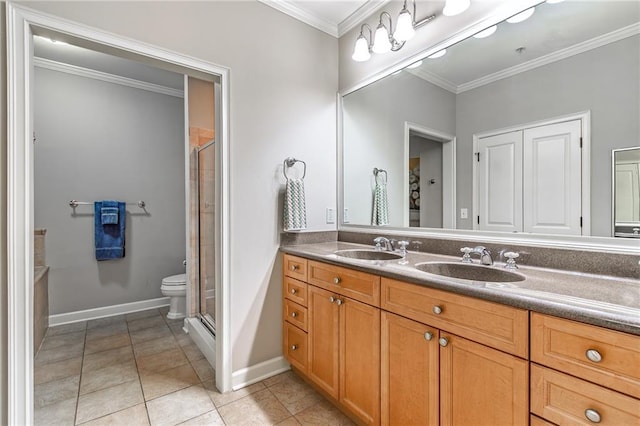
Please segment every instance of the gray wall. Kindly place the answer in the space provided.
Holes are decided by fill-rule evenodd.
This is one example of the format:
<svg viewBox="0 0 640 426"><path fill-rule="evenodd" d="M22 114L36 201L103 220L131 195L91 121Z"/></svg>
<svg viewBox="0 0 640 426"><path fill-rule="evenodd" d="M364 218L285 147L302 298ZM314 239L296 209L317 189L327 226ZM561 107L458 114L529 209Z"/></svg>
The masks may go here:
<svg viewBox="0 0 640 426"><path fill-rule="evenodd" d="M160 284L164 276L185 272L182 262L185 257L184 113L183 99L115 84L35 67L35 127L37 138L34 151L35 163L35 227L47 229L46 242L47 263L49 267L49 304L51 315L161 297ZM127 206L125 259L97 262L94 255L93 206L78 206L75 217L67 202L72 199L87 201L114 199L129 202L145 200L149 216L136 206Z"/></svg>
<svg viewBox="0 0 640 426"><path fill-rule="evenodd" d="M640 90L640 36L634 36L476 89L458 94L456 102L457 169L457 208L472 207L472 134L588 110L591 110L591 215L592 225L591 234L597 236L611 236L611 149L640 145L640 105L638 101ZM472 227L471 219L465 220L458 219L458 228L468 229Z"/></svg>

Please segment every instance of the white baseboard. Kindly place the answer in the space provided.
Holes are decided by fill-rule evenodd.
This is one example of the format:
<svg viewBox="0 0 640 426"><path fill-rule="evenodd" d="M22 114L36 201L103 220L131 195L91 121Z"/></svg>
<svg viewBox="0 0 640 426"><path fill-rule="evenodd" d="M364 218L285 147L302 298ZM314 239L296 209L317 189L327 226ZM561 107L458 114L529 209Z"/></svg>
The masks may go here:
<svg viewBox="0 0 640 426"><path fill-rule="evenodd" d="M215 349L216 351L215 339L204 325L196 318L185 318L184 322L186 331L205 357L215 371L216 359Z"/></svg>
<svg viewBox="0 0 640 426"><path fill-rule="evenodd" d="M85 310L53 315L49 315L49 326L53 326L89 320L113 316L152 309L169 305L169 297L163 297L161 298L151 299L140 301Z"/></svg>
<svg viewBox="0 0 640 426"><path fill-rule="evenodd" d="M288 370L290 369L289 363L285 360L283 356L279 356L252 366L233 372L232 377L232 389L236 390L247 386Z"/></svg>

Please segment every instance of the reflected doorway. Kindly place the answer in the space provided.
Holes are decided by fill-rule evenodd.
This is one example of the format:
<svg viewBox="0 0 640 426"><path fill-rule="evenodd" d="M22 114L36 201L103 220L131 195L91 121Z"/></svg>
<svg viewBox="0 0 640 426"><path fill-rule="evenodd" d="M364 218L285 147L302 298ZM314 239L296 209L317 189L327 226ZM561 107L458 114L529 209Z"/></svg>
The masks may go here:
<svg viewBox="0 0 640 426"><path fill-rule="evenodd" d="M198 179L198 243L199 287L198 291L199 309L199 316L203 324L215 335L215 221L215 141L211 141L197 149Z"/></svg>

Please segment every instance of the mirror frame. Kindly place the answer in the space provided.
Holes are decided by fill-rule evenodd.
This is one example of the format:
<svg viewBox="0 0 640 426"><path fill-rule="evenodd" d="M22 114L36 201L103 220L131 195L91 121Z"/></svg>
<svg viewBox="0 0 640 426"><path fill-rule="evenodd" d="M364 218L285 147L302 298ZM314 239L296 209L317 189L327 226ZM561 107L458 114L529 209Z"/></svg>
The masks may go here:
<svg viewBox="0 0 640 426"><path fill-rule="evenodd" d="M367 225L354 225L344 222L344 158L343 97L386 77L417 61L425 58L438 51L452 46L491 26L498 24L513 15L528 8L544 3L546 0L535 0L529 2L507 5L499 8L488 17L423 50L422 52L405 59L361 81L355 85L337 93L337 167L336 174L338 219L338 231L361 233L374 233L380 235L392 235L410 238L428 238L514 245L523 245L536 247L559 248L627 254L640 254L640 248L637 240L630 238L602 237L588 236L571 236L540 234L517 234L475 230L471 229L404 228L400 227L378 227Z"/></svg>
<svg viewBox="0 0 640 426"><path fill-rule="evenodd" d="M611 217L611 229L612 235L615 235L616 219L616 211L615 207L616 197L616 182L615 184L616 176L616 153L634 150L640 150L640 146L633 146L633 147L614 149L611 152Z"/></svg>

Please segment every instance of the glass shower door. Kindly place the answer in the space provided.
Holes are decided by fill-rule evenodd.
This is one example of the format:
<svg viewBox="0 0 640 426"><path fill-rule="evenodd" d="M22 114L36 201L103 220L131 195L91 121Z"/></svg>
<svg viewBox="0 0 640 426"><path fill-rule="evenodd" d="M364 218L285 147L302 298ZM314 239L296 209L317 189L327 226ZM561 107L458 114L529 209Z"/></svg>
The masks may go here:
<svg viewBox="0 0 640 426"><path fill-rule="evenodd" d="M199 307L201 320L215 335L215 224L214 220L215 208L215 142L211 141L198 149L198 200L199 206L198 210L199 240Z"/></svg>

